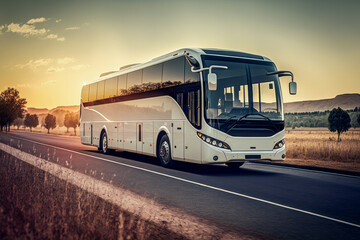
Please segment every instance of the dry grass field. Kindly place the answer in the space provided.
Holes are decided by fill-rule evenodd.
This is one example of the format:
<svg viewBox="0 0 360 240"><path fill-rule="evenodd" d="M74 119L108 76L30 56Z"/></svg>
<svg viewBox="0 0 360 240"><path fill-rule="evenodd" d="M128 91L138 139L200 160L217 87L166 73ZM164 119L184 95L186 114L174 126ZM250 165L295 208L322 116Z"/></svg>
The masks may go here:
<svg viewBox="0 0 360 240"><path fill-rule="evenodd" d="M19 160L1 151L0 152L0 239L183 239L185 238L167 230L166 225L160 226L154 224L148 221L143 220L96 196L52 175Z"/></svg>
<svg viewBox="0 0 360 240"><path fill-rule="evenodd" d="M304 129L286 130L286 154L287 156L286 163L324 167L360 172L360 130L353 129L345 133L341 134L341 141L337 143L337 134L329 132L326 128L305 128Z"/></svg>

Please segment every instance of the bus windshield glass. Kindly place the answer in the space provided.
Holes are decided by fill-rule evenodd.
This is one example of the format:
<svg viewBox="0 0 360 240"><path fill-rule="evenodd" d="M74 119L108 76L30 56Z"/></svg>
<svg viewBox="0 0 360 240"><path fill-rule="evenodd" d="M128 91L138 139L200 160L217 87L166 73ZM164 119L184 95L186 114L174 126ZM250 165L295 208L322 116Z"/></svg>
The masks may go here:
<svg viewBox="0 0 360 240"><path fill-rule="evenodd" d="M209 67L213 65L227 66L228 70L215 68L211 71L217 75L217 89L214 91L208 89L207 77L208 71L203 71L205 96L205 118L210 125L216 128L222 128L221 125L227 124L231 124L244 118L248 119L271 121L283 121L283 114L281 100L279 79L277 75L266 75L268 73L277 71L275 66L272 62L245 60L243 59L207 56L203 58L203 67Z"/></svg>

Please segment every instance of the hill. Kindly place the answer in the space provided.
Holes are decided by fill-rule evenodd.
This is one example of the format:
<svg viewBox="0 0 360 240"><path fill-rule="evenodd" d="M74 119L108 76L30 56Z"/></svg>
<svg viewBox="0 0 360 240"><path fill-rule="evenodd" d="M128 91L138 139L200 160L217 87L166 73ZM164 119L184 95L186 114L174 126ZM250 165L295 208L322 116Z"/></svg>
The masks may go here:
<svg viewBox="0 0 360 240"><path fill-rule="evenodd" d="M356 94L345 94L337 95L335 98L318 100L302 101L286 103L284 105L284 109L286 113L313 112L317 111L322 112L327 110L331 110L334 108L340 107L345 110L352 110L356 107L360 107L360 94L354 93Z"/></svg>
<svg viewBox="0 0 360 240"><path fill-rule="evenodd" d="M34 107L27 108L27 112L31 114L46 114L51 113L51 114L62 111L69 112L78 112L80 109L79 105L74 105L72 106L59 106L55 108L48 110L50 109L44 108L32 108Z"/></svg>

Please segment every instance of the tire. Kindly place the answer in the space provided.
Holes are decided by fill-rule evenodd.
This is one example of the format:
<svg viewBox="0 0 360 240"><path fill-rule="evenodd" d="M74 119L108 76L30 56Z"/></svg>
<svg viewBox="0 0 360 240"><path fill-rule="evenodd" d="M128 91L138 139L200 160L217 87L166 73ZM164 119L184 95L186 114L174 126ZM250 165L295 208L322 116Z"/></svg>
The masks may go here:
<svg viewBox="0 0 360 240"><path fill-rule="evenodd" d="M246 162L234 162L232 163L226 163L226 165L230 168L235 169L240 167Z"/></svg>
<svg viewBox="0 0 360 240"><path fill-rule="evenodd" d="M163 135L161 139L158 146L158 157L163 167L168 168L172 167L174 163L171 157L171 149L169 139L167 135Z"/></svg>
<svg viewBox="0 0 360 240"><path fill-rule="evenodd" d="M109 150L108 147L108 141L106 132L103 132L101 135L100 141L100 145L99 149L105 154L110 154L111 152L110 148Z"/></svg>

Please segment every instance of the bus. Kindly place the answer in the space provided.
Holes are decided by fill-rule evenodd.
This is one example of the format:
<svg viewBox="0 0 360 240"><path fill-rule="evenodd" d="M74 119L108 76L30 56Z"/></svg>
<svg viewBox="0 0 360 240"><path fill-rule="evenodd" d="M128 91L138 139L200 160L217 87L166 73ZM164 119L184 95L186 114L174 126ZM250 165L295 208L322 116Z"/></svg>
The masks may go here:
<svg viewBox="0 0 360 240"><path fill-rule="evenodd" d="M180 49L145 63L123 66L120 70L103 74L96 80L83 85L81 94L80 129L81 143L97 147L101 151L106 154L116 150L138 153L157 157L164 167L171 167L176 160L201 164L225 164L230 167L239 167L247 161L285 161L285 140L284 117L282 94L279 77L290 76L289 89L290 94L296 94L296 84L290 71L278 71L274 63L267 57L236 51L213 49Z"/></svg>

